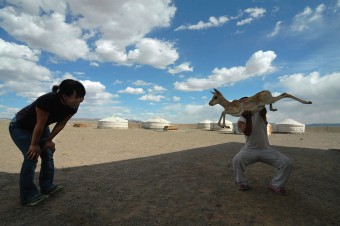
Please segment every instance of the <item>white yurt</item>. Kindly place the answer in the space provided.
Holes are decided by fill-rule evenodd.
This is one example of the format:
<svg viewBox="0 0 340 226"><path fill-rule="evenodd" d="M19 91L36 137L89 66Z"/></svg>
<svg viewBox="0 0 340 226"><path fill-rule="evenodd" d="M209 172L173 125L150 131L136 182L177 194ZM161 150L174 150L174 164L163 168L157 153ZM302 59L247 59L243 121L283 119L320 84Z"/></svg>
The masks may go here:
<svg viewBox="0 0 340 226"><path fill-rule="evenodd" d="M212 123L211 124L211 130L218 131L222 133L233 133L233 123L231 121L225 120L226 127L224 128L223 128L219 126L218 127L218 122ZM223 123L223 121L221 121L221 126Z"/></svg>
<svg viewBox="0 0 340 226"><path fill-rule="evenodd" d="M207 119L205 120L204 120L198 123L197 126L198 129L207 130L211 130L211 124L213 122Z"/></svg>
<svg viewBox="0 0 340 226"><path fill-rule="evenodd" d="M103 118L105 119L98 120L97 128L105 128L122 129L128 129L128 120L115 116L110 116L112 117Z"/></svg>
<svg viewBox="0 0 340 226"><path fill-rule="evenodd" d="M277 122L273 130L273 132L282 133L304 133L305 131L305 125L292 119L286 119L282 121L278 123Z"/></svg>
<svg viewBox="0 0 340 226"><path fill-rule="evenodd" d="M155 118L151 118L146 121L142 123L142 127L148 129L162 129L165 127L163 126L168 126L172 123L162 118L158 117L153 117Z"/></svg>
<svg viewBox="0 0 340 226"><path fill-rule="evenodd" d="M273 131L273 125L269 123L267 125L267 135L271 135Z"/></svg>

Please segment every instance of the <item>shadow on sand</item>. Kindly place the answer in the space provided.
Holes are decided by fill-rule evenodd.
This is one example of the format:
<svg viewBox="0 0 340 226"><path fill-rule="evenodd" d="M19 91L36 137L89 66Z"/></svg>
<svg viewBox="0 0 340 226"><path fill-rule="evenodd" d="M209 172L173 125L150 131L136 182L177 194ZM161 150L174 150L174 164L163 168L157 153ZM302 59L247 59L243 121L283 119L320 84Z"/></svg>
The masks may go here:
<svg viewBox="0 0 340 226"><path fill-rule="evenodd" d="M94 165L70 168L56 169L55 182L64 185L64 190L35 207L23 207L19 206L18 174L11 174L4 172L0 172L0 196L1 200L0 215L0 225L187 225L337 225L340 221L340 186L339 182L340 172L337 167L340 161L340 152L336 150L323 150L287 147L275 147L294 160L293 172L287 186L289 196L281 196L267 190L266 186L275 172L273 168L260 163L249 166L246 172L251 186L251 190L244 192L237 190L234 180L232 165L232 158L236 154L243 144L239 143L227 143L218 145L144 158Z"/></svg>

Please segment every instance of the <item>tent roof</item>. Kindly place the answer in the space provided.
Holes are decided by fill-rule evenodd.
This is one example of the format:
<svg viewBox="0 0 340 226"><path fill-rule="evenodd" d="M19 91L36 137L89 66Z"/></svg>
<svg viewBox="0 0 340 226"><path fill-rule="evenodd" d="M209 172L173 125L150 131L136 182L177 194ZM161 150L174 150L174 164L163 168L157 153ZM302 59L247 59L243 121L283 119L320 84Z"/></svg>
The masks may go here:
<svg viewBox="0 0 340 226"><path fill-rule="evenodd" d="M146 121L147 122L162 123L170 123L170 122L162 118L158 117L153 117L155 118L151 118Z"/></svg>
<svg viewBox="0 0 340 226"><path fill-rule="evenodd" d="M225 122L227 124L232 124L232 122L226 119ZM214 122L217 123L218 123L218 121ZM223 121L220 122L223 123Z"/></svg>
<svg viewBox="0 0 340 226"><path fill-rule="evenodd" d="M212 123L212 121L207 119L200 122L201 123Z"/></svg>
<svg viewBox="0 0 340 226"><path fill-rule="evenodd" d="M99 120L101 122L105 121L114 122L128 122L128 120L115 116L112 116Z"/></svg>
<svg viewBox="0 0 340 226"><path fill-rule="evenodd" d="M305 125L292 119L287 118L289 119L284 119L284 120L276 124L281 125Z"/></svg>

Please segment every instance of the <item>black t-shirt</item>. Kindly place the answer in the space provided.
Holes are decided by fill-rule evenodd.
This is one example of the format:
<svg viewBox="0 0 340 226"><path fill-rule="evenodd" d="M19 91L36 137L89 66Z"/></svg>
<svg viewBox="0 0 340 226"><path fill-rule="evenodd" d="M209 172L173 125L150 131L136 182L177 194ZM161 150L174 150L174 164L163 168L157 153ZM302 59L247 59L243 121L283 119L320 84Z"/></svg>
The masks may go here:
<svg viewBox="0 0 340 226"><path fill-rule="evenodd" d="M78 109L74 109L62 104L57 94L52 92L41 96L35 101L31 104L20 110L16 115L16 120L20 128L25 129L31 132L33 132L37 120L36 119L37 116L36 111L36 107L37 107L49 113L48 119L45 126L58 122L60 122L70 115L72 115L76 113Z"/></svg>

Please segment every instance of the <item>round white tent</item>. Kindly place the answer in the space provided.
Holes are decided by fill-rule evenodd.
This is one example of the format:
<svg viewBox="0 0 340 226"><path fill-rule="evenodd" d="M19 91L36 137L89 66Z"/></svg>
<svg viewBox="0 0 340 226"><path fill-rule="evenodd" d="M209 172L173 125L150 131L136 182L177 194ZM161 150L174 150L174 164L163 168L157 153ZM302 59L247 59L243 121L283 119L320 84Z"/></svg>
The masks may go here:
<svg viewBox="0 0 340 226"><path fill-rule="evenodd" d="M102 119L98 121L97 128L105 128L122 129L128 129L128 120L126 120L116 116L112 116L110 117L109 117Z"/></svg>
<svg viewBox="0 0 340 226"><path fill-rule="evenodd" d="M218 127L218 122L212 123L211 124L211 130L218 131L222 133L233 133L233 123L231 121L225 120L226 127L224 128L223 128L219 126ZM222 121L221 124L223 123Z"/></svg>
<svg viewBox="0 0 340 226"><path fill-rule="evenodd" d="M151 118L144 122L143 121L142 127L148 129L163 129L165 125L166 126L169 126L170 124L170 122L162 118L158 117L153 117L155 118Z"/></svg>
<svg viewBox="0 0 340 226"><path fill-rule="evenodd" d="M292 119L286 119L276 124L274 128L273 126L273 132L282 133L304 133L305 131L305 125L296 121Z"/></svg>
<svg viewBox="0 0 340 226"><path fill-rule="evenodd" d="M211 129L211 125L212 121L208 120L204 120L202 121L197 124L197 128L200 129L205 130L209 130Z"/></svg>

